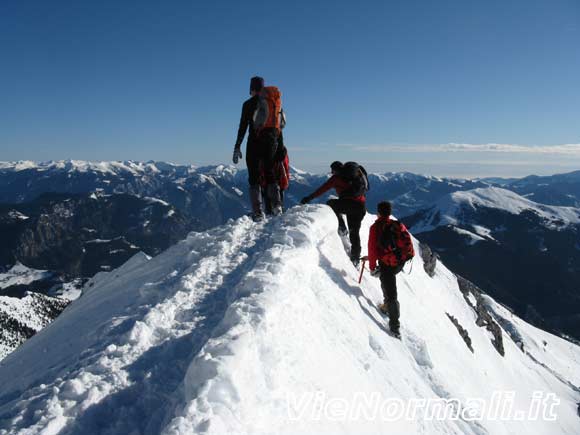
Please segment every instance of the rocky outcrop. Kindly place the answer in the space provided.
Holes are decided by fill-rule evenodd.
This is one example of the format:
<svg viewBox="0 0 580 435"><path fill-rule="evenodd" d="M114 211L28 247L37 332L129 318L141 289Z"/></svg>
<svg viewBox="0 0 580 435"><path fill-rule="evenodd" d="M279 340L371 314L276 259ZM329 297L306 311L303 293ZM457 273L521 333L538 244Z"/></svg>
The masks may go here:
<svg viewBox="0 0 580 435"><path fill-rule="evenodd" d="M503 189L478 189L468 192L451 194L431 207L404 218L405 222L415 236L441 255L441 259L449 269L469 279L498 302L511 307L516 315L535 326L556 334L563 333L580 339L580 299L578 295L580 274L580 209L566 209L559 207L551 207L531 201L529 196L522 197Z"/></svg>
<svg viewBox="0 0 580 435"><path fill-rule="evenodd" d="M475 312L477 316L476 321L477 326L486 328L491 333L492 337L491 341L494 347L500 355L505 356L505 352L503 344L503 338L502 329L494 319L487 307L481 290L471 282L461 276L457 276L460 291L461 291L466 301L472 308Z"/></svg>
<svg viewBox="0 0 580 435"><path fill-rule="evenodd" d="M436 264L439 257L437 253L433 252L429 246L424 243L420 243L420 251L424 264L424 269L427 274L431 277L433 277L435 273Z"/></svg>
<svg viewBox="0 0 580 435"><path fill-rule="evenodd" d="M183 238L191 231L197 228L195 220L187 217L164 201L125 194L105 195L74 195L52 194L43 196L31 203L11 206L26 214L27 219L19 221L17 227L11 224L5 228L0 225L0 235L12 234L12 238L0 247L0 258L12 259L33 268L52 271L64 274L69 278L89 277L100 271L116 268L140 251L155 256ZM0 209L0 215L11 213L11 209L5 212Z"/></svg>
<svg viewBox="0 0 580 435"><path fill-rule="evenodd" d="M469 350L474 354L474 350L472 346L472 342L466 329L462 327L462 326L456 318L452 315L448 313L446 313L446 314L450 320L455 326L457 329L459 334L465 343Z"/></svg>

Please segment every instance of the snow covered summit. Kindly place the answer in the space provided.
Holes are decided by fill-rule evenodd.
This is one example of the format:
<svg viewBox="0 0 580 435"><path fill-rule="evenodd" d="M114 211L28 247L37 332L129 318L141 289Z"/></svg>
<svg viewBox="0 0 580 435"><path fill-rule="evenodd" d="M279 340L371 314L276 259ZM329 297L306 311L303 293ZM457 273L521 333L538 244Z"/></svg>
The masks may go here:
<svg viewBox="0 0 580 435"><path fill-rule="evenodd" d="M553 206L536 203L511 191L496 187L488 187L486 188L479 188L467 191L458 191L447 195L438 200L431 208L425 212L422 220L414 225L415 232L425 232L444 225L457 225L463 221L478 208L484 208L502 211L514 215L518 215L525 212L534 214L542 221L544 226L551 228L559 228L580 223L580 209L572 207Z"/></svg>
<svg viewBox="0 0 580 435"><path fill-rule="evenodd" d="M335 217L325 205L294 208L281 217L259 225L244 217L203 233L191 233L188 238L153 259L139 253L120 268L93 277L82 297L75 301L49 326L0 363L0 433L166 433L251 434L274 433L458 433L580 433L577 405L580 400L580 347L530 326L438 263L432 272L418 255L411 270L397 276L401 306L402 341L389 335L387 323L375 307L381 296L379 281L365 274L361 285L337 235ZM497 394L505 394L515 413L528 411L536 398L556 403L540 419L519 418L507 410L505 419L489 417L485 403L490 410ZM434 418L425 401L448 400L459 418ZM394 415L392 409L412 403L415 411ZM367 215L360 235L365 241L373 217Z"/></svg>

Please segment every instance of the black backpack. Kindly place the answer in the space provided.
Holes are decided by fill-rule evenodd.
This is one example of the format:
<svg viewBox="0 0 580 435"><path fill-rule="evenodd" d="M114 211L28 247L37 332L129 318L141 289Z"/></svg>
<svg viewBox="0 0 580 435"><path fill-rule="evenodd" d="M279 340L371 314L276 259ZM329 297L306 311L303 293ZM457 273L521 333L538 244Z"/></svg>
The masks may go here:
<svg viewBox="0 0 580 435"><path fill-rule="evenodd" d="M367 173L364 167L355 162L346 162L342 167L339 174L341 178L350 183L350 188L346 189L341 196L344 197L358 197L366 194L366 193L370 188Z"/></svg>

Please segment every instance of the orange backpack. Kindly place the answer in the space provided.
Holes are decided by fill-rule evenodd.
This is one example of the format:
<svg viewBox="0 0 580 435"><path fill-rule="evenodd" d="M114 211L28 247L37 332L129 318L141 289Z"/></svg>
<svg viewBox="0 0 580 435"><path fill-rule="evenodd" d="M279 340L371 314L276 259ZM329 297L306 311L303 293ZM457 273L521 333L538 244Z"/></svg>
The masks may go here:
<svg viewBox="0 0 580 435"><path fill-rule="evenodd" d="M283 128L284 124L283 119L284 115L282 110L281 93L277 87L273 86L268 86L263 88L260 94L260 100L254 116L254 127L257 132L260 132L265 129L273 128L279 131Z"/></svg>

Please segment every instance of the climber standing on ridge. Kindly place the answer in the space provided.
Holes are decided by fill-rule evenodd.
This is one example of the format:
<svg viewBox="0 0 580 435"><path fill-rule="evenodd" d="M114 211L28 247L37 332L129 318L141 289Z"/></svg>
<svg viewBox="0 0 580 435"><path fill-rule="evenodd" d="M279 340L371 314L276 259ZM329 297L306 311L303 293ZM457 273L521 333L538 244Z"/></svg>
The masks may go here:
<svg viewBox="0 0 580 435"><path fill-rule="evenodd" d="M391 202L383 201L377 205L378 218L370 228L368 244L368 254L369 268L373 277L380 277L384 300L378 307L383 314L388 314L390 331L397 336L400 336L400 307L397 292L396 276L403 268L404 264L414 256L414 250L411 237L405 226L400 222L391 218L392 206Z"/></svg>
<svg viewBox="0 0 580 435"><path fill-rule="evenodd" d="M306 204L334 187L339 197L338 199L330 199L327 203L334 211L338 220L338 231L341 236L349 235L351 246L350 258L354 265L359 266L361 249L359 230L360 231L361 223L366 213L366 193L369 189L369 184L366 170L360 165L354 162L348 162L344 164L338 161L334 161L331 165L332 176L320 187L316 191L310 195L302 198L301 203ZM341 214L345 214L347 218L348 230L343 218Z"/></svg>
<svg viewBox="0 0 580 435"><path fill-rule="evenodd" d="M264 79L257 76L251 78L250 87L250 98L244 102L236 141L233 154L233 163L237 164L242 157L241 147L246 131L249 127L249 132L246 150L246 160L252 210L252 216L255 221L260 221L264 219L262 191L260 184L261 170L265 178L265 193L271 206L272 215L278 215L282 213L280 187L274 169L277 152L281 138L281 130L285 124L285 120L281 105L281 92L274 86L264 86Z"/></svg>

